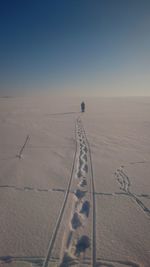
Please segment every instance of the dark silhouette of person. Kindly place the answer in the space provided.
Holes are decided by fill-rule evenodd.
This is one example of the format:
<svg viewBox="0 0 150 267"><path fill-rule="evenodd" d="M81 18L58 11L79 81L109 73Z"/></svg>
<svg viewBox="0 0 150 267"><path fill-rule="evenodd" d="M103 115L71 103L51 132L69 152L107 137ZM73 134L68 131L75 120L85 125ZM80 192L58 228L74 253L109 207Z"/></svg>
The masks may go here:
<svg viewBox="0 0 150 267"><path fill-rule="evenodd" d="M83 101L81 104L81 112L85 112L85 103Z"/></svg>

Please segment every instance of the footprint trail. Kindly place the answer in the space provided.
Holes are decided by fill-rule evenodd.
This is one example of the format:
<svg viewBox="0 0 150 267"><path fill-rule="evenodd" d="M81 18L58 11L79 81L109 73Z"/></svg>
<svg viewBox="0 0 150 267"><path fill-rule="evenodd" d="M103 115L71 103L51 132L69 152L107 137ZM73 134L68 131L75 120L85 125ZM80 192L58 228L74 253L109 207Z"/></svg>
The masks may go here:
<svg viewBox="0 0 150 267"><path fill-rule="evenodd" d="M89 153L90 153L87 141L83 127L80 118L78 118L76 127L77 145L77 152L76 157L74 174L72 184L72 189L74 193L72 197L72 201L71 205L70 216L68 220L68 224L66 227L62 244L61 251L60 262L59 266L70 266L70 263L75 264L79 264L84 263L85 258L90 258L92 262L92 235L93 215L92 211L93 205L92 195L91 168L90 163L91 165L90 159L91 160Z"/></svg>

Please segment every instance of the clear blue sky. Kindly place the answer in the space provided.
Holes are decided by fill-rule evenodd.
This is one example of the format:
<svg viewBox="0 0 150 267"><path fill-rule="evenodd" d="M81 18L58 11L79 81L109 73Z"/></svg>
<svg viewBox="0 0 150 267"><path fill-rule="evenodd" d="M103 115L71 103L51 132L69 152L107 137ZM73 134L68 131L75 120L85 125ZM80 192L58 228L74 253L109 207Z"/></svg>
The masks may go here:
<svg viewBox="0 0 150 267"><path fill-rule="evenodd" d="M0 13L0 91L15 90L47 90L51 91L56 90L60 92L66 89L71 93L78 92L85 94L114 95L150 95L150 18L150 0L52 0L1 0Z"/></svg>

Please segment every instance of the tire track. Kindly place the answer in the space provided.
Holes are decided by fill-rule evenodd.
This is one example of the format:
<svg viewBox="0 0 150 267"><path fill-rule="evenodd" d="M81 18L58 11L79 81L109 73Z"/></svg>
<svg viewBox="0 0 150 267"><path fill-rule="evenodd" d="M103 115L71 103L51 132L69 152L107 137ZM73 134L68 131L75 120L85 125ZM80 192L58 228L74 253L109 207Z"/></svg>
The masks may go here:
<svg viewBox="0 0 150 267"><path fill-rule="evenodd" d="M48 265L52 250L54 245L58 230L60 226L65 208L68 198L69 193L72 180L73 176L74 166L75 168L75 162L77 150L77 146L76 129L76 123L75 125L75 141L76 143L75 148L75 152L73 162L71 173L71 174L68 184L64 199L64 201L56 222L55 228L52 235L51 239L50 239L47 251L44 262L43 263L42 267L47 267Z"/></svg>

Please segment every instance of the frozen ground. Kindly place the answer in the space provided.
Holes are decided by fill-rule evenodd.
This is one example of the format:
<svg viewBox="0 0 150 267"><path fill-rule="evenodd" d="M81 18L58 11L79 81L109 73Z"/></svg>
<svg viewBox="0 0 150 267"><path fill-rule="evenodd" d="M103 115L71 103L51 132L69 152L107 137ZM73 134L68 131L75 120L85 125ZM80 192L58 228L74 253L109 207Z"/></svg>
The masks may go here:
<svg viewBox="0 0 150 267"><path fill-rule="evenodd" d="M77 118L80 116L91 148L93 175L95 187L95 211L94 234L90 232L92 221L92 214L89 214L89 219L85 220L80 230L74 232L75 239L85 231L88 236L95 236L95 246L91 241L91 250L96 250L91 257L95 257L97 266L116 267L150 267L150 261L150 133L150 98L91 98L85 99L86 105L86 114L79 113L79 104L82 99L57 97L35 97L0 98L0 215L0 266L22 266L42 266L44 258L48 255L48 248L52 239L68 186L73 166L79 170L83 168L77 160L87 156L88 176L89 182L92 174L90 168L90 155L85 153L78 153L78 147L75 163L74 158L76 147L75 128ZM57 266L62 253L62 237L68 228L73 205L75 206L73 192L78 186L75 179L71 185L65 209L62 215L62 220L57 230L57 235L54 241L53 252L49 259L54 261L49 265ZM87 188L88 193L87 198L92 211L92 197L89 186ZM83 143L79 143L81 151L88 146L83 137ZM85 264L91 264L89 251L85 260ZM77 174L74 169L73 176Z"/></svg>

